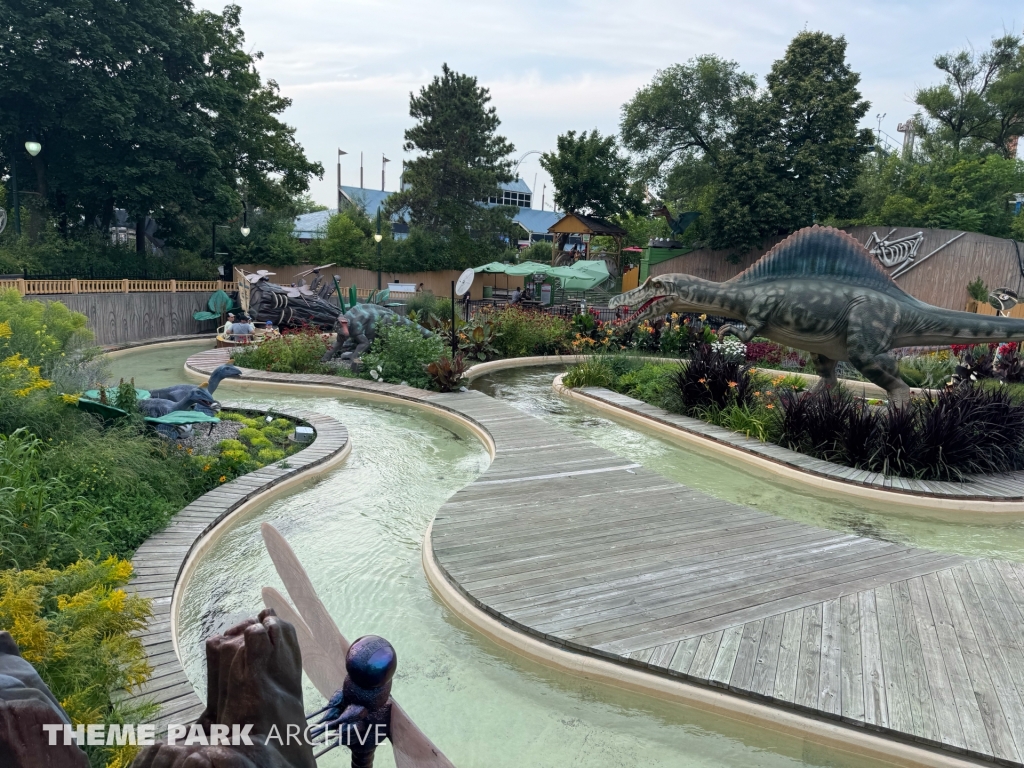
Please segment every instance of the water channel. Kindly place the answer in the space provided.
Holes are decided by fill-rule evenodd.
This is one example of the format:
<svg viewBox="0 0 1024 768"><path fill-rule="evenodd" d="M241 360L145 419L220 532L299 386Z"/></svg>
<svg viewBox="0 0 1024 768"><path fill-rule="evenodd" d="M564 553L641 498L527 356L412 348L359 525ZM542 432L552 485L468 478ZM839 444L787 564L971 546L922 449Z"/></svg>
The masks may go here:
<svg viewBox="0 0 1024 768"><path fill-rule="evenodd" d="M661 766L870 766L878 763L821 748L815 744L554 672L501 649L468 629L439 603L424 579L419 559L424 530L445 499L488 467L488 456L476 439L453 424L429 417L422 411L341 397L288 395L233 386L228 380L218 393L219 400L296 407L328 413L346 425L353 439L353 453L342 467L234 524L200 563L183 596L179 641L187 674L202 696L205 686L203 639L260 610L262 585L281 586L259 537L259 523L269 520L279 527L307 566L317 590L343 632L351 639L369 633L384 635L396 646L400 662L393 695L459 768ZM1024 559L1024 526L936 524L849 506L794 490L599 416L551 392L552 368L506 371L477 381L475 387L642 463L671 478L720 497L834 528L966 553ZM133 376L139 386L154 387L183 381L183 361L208 343L133 351L111 360L111 380ZM319 761L321 766L347 766L347 753ZM378 753L377 765L394 765L386 747ZM307 702L320 701L313 687L307 684Z"/></svg>

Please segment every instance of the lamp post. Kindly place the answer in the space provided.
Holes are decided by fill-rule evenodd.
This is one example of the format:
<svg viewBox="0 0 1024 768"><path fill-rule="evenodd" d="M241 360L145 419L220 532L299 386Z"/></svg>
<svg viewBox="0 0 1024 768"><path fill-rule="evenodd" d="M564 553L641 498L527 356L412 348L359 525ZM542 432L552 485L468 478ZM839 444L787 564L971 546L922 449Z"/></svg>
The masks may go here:
<svg viewBox="0 0 1024 768"><path fill-rule="evenodd" d="M247 205L245 200L243 198L243 223L240 231L243 237L248 237L251 231L247 223Z"/></svg>
<svg viewBox="0 0 1024 768"><path fill-rule="evenodd" d="M20 201L20 191L18 187L17 172L17 145L15 141L15 149L11 156L11 176L12 198L15 233L20 236L21 232ZM34 131L32 131L30 139L24 142L24 147L30 156L35 157L41 152L42 145L36 138Z"/></svg>
<svg viewBox="0 0 1024 768"><path fill-rule="evenodd" d="M382 268L381 245L382 238L381 229L381 219L380 208L378 208L376 226L377 231L374 235L374 239L376 243L378 267L377 272L377 290L380 291L382 287Z"/></svg>

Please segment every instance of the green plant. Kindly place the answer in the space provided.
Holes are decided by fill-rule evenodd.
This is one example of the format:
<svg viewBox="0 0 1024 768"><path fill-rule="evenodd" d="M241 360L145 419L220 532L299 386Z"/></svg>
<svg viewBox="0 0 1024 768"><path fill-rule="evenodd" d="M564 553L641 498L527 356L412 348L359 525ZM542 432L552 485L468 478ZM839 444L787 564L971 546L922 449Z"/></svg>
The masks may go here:
<svg viewBox="0 0 1024 768"><path fill-rule="evenodd" d="M431 388L441 392L451 392L455 390L464 376L467 369L463 355L457 354L454 359L446 355L428 364L425 369L430 379Z"/></svg>
<svg viewBox="0 0 1024 768"><path fill-rule="evenodd" d="M481 362L489 358L497 357L499 353L494 344L498 335L495 331L493 324L485 319L474 318L473 322L463 328L459 333L459 348L467 357L474 357Z"/></svg>
<svg viewBox="0 0 1024 768"><path fill-rule="evenodd" d="M958 361L947 353L931 353L904 358L899 361L899 373L906 383L912 387L935 388L941 388L949 381L955 370Z"/></svg>
<svg viewBox="0 0 1024 768"><path fill-rule="evenodd" d="M615 375L602 356L594 356L586 359L571 368L565 375L563 379L563 385L572 388L595 387L607 387L613 384L615 380Z"/></svg>
<svg viewBox="0 0 1024 768"><path fill-rule="evenodd" d="M572 326L567 320L544 313L525 310L514 305L491 313L489 317L496 334L494 345L502 357L517 357L554 354L560 354L571 350L571 342L573 337Z"/></svg>
<svg viewBox="0 0 1024 768"><path fill-rule="evenodd" d="M444 349L442 340L435 335L425 338L421 336L419 331L403 325L382 324L377 327L377 334L369 351L362 356L363 369L368 376L391 383L405 383L413 387L428 388L430 381L424 367L440 358Z"/></svg>
<svg viewBox="0 0 1024 768"><path fill-rule="evenodd" d="M45 375L63 358L73 355L91 342L94 335L87 327L88 319L84 314L73 312L60 302L43 302L23 299L17 290L0 290L0 360L19 354L31 361Z"/></svg>
<svg viewBox="0 0 1024 768"><path fill-rule="evenodd" d="M674 387L671 395L680 411L688 415L696 415L701 409L714 408L720 410L731 404L748 405L753 397L753 378L748 368L736 359L728 357L710 344L698 344L688 362L679 365L674 376Z"/></svg>
<svg viewBox="0 0 1024 768"><path fill-rule="evenodd" d="M968 283L967 290L972 299L984 303L988 303L989 294L989 290L987 286L979 275L975 280Z"/></svg>
<svg viewBox="0 0 1024 768"><path fill-rule="evenodd" d="M293 332L288 332L279 337L268 339L258 344L246 345L235 350L232 359L236 365L260 370L288 373L315 373L336 372L336 370L325 365L322 360L330 345L327 339L317 328L304 328Z"/></svg>
<svg viewBox="0 0 1024 768"><path fill-rule="evenodd" d="M75 724L120 724L141 722L157 713L154 704L130 705L123 702L123 694L141 686L151 675L142 641L137 635L151 615L150 601L125 592L124 587L133 575L130 562L111 557L99 562L82 558L60 570L42 566L32 570L0 570L0 628L10 632L25 659L32 664ZM129 746L86 746L91 765L126 767L133 758L137 747Z"/></svg>

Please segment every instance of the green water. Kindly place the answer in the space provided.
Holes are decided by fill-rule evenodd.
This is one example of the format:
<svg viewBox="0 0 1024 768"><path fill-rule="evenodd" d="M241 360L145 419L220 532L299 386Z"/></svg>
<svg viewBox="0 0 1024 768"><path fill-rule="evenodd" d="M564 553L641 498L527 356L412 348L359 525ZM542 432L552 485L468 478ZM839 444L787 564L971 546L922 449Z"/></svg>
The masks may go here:
<svg viewBox="0 0 1024 768"><path fill-rule="evenodd" d="M424 530L444 500L486 468L489 459L479 443L459 428L432 420L419 411L322 396L297 397L237 388L228 379L219 394L222 399L313 409L336 417L350 429L354 451L343 467L236 523L203 559L183 594L179 640L186 671L201 695L205 686L203 638L261 609L260 587L280 584L259 537L259 523L270 520L281 529L306 565L315 587L343 632L351 639L370 632L388 637L399 653L399 670L392 693L459 768L579 767L816 766L868 766L876 763L701 712L562 675L508 653L469 630L437 601L423 577L419 559ZM818 501L774 486L592 414L556 398L550 390L551 372L535 370L500 374L477 385L530 412L536 413L704 490L765 508L799 503L809 519ZM112 361L112 378L134 376L139 386L156 387L185 380L180 371L185 358L205 345L134 352ZM347 766L347 753L320 760L321 766ZM387 746L378 753L378 766L394 765ZM320 700L312 686L307 686L307 709ZM856 524L837 517L835 527Z"/></svg>

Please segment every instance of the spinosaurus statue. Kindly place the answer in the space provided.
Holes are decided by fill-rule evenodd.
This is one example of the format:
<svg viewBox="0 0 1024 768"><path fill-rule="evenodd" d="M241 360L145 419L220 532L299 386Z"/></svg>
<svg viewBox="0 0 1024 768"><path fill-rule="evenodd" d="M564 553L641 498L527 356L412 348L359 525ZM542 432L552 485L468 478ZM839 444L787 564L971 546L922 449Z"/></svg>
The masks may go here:
<svg viewBox="0 0 1024 768"><path fill-rule="evenodd" d="M328 362L338 357L357 365L362 354L369 349L375 338L378 325L382 323L400 324L417 329L425 339L432 335L430 331L385 307L377 304L358 304L338 317L335 323L336 339L333 345L322 358L322 362Z"/></svg>
<svg viewBox="0 0 1024 768"><path fill-rule="evenodd" d="M823 387L837 384L835 368L838 361L848 361L868 379L886 390L891 401L898 405L909 402L910 390L900 377L891 349L907 346L965 344L1024 340L1024 320L986 316L945 309L926 304L903 291L858 241L843 231L827 227L813 226L794 233L737 276L720 284L685 274L667 274L649 278L642 286L612 298L609 307L633 307L628 323L672 312L705 312L741 321L745 327L721 326L719 336L730 332L747 343L757 334L810 353Z"/></svg>

